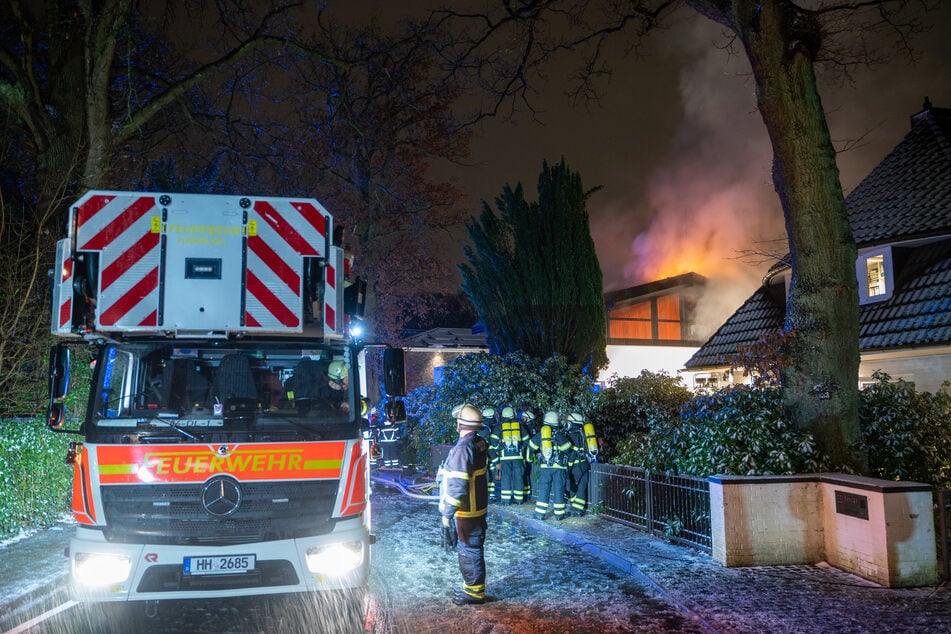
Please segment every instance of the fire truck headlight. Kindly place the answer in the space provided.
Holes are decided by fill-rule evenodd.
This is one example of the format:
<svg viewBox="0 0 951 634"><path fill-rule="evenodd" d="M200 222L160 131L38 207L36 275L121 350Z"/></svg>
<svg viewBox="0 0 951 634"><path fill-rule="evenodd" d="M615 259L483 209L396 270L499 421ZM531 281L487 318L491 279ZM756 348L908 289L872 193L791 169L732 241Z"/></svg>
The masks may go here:
<svg viewBox="0 0 951 634"><path fill-rule="evenodd" d="M72 566L74 579L81 584L91 586L104 586L123 582L127 579L131 571L132 565L131 558L126 555L111 553L93 553L77 552L74 557Z"/></svg>
<svg viewBox="0 0 951 634"><path fill-rule="evenodd" d="M348 541L309 548L306 554L306 561L308 569L311 573L329 575L344 575L356 569L362 565L364 558L364 544L360 541Z"/></svg>

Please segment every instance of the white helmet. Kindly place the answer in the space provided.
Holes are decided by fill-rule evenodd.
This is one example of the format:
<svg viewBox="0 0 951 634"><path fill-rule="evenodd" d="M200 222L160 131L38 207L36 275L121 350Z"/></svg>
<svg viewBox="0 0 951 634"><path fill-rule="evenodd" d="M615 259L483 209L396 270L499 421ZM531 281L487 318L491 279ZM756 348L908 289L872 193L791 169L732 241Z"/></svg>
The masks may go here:
<svg viewBox="0 0 951 634"><path fill-rule="evenodd" d="M456 421L458 426L475 429L481 429L483 426L483 415L477 408L470 404L464 404L461 408L456 416Z"/></svg>
<svg viewBox="0 0 951 634"><path fill-rule="evenodd" d="M509 406L504 406L501 411L501 416L503 420L515 420L515 411L513 407Z"/></svg>
<svg viewBox="0 0 951 634"><path fill-rule="evenodd" d="M548 425L552 427L556 427L560 425L560 421L557 412L550 410L544 413L543 424Z"/></svg>

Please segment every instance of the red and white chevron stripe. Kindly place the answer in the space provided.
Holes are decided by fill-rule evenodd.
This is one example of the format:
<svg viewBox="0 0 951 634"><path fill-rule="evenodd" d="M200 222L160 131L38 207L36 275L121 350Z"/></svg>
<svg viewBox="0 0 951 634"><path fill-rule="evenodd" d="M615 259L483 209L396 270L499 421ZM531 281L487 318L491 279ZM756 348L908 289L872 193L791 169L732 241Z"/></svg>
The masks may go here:
<svg viewBox="0 0 951 634"><path fill-rule="evenodd" d="M53 333L69 334L72 321L72 262L69 251L99 253L99 280L89 280L98 286L95 326L103 331L218 330L257 332L303 332L303 276L305 256L327 259L327 278L324 314L326 334L342 335L342 251L327 253L333 221L316 199L261 198L184 194L163 195L129 192L89 192L74 205L72 242L64 241L56 262L62 274L54 292ZM218 263L218 277L199 279L187 272L186 262L204 264L204 259Z"/></svg>
<svg viewBox="0 0 951 634"><path fill-rule="evenodd" d="M269 331L286 329L299 330L302 326L301 320L303 256L324 258L329 228L329 217L317 201L298 201L286 199L262 199L254 201L249 214L245 325L248 330L260 329Z"/></svg>
<svg viewBox="0 0 951 634"><path fill-rule="evenodd" d="M152 220L158 213L155 197L151 195L89 192L77 205L75 210L76 230L75 243L77 251L98 251L100 272L96 326L104 330L125 330L156 328L159 300L160 226Z"/></svg>

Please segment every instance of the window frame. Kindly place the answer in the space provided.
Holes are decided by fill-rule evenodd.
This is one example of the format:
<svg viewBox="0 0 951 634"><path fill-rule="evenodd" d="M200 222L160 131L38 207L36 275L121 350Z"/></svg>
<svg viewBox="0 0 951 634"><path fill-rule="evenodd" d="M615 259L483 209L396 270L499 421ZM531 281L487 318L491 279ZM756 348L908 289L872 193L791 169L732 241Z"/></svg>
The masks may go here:
<svg viewBox="0 0 951 634"><path fill-rule="evenodd" d="M859 294L859 304L863 305L885 301L891 298L894 291L894 264L891 246L882 246L874 248L859 250L856 265L856 272ZM868 275L869 261L880 257L884 282L884 293L872 295Z"/></svg>

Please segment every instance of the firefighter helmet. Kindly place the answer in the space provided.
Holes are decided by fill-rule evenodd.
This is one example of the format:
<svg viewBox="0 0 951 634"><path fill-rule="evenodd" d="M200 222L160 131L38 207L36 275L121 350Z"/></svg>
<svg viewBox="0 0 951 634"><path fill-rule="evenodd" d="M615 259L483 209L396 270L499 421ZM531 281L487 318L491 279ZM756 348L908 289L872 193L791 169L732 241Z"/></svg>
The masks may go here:
<svg viewBox="0 0 951 634"><path fill-rule="evenodd" d="M483 414L477 408L470 404L466 404L461 407L456 415L456 421L458 426L467 428L480 429L483 427Z"/></svg>
<svg viewBox="0 0 951 634"><path fill-rule="evenodd" d="M535 414L531 409L527 409L522 412L521 417L523 422L529 422L535 420Z"/></svg>
<svg viewBox="0 0 951 634"><path fill-rule="evenodd" d="M573 412L568 415L567 420L568 424L572 425L576 425L580 426L584 424L584 417L579 412Z"/></svg>
<svg viewBox="0 0 951 634"><path fill-rule="evenodd" d="M501 413L503 420L515 420L515 409L511 406L506 406L502 408Z"/></svg>
<svg viewBox="0 0 951 634"><path fill-rule="evenodd" d="M494 408L490 407L485 407L487 408L483 408L481 412L483 419L489 419L495 417L495 412Z"/></svg>
<svg viewBox="0 0 951 634"><path fill-rule="evenodd" d="M557 412L550 410L545 413L543 420L543 424L551 426L556 427L560 425L560 421Z"/></svg>
<svg viewBox="0 0 951 634"><path fill-rule="evenodd" d="M346 376L346 365L344 361L340 360L334 360L328 365L327 374L330 379L336 381L342 381Z"/></svg>

